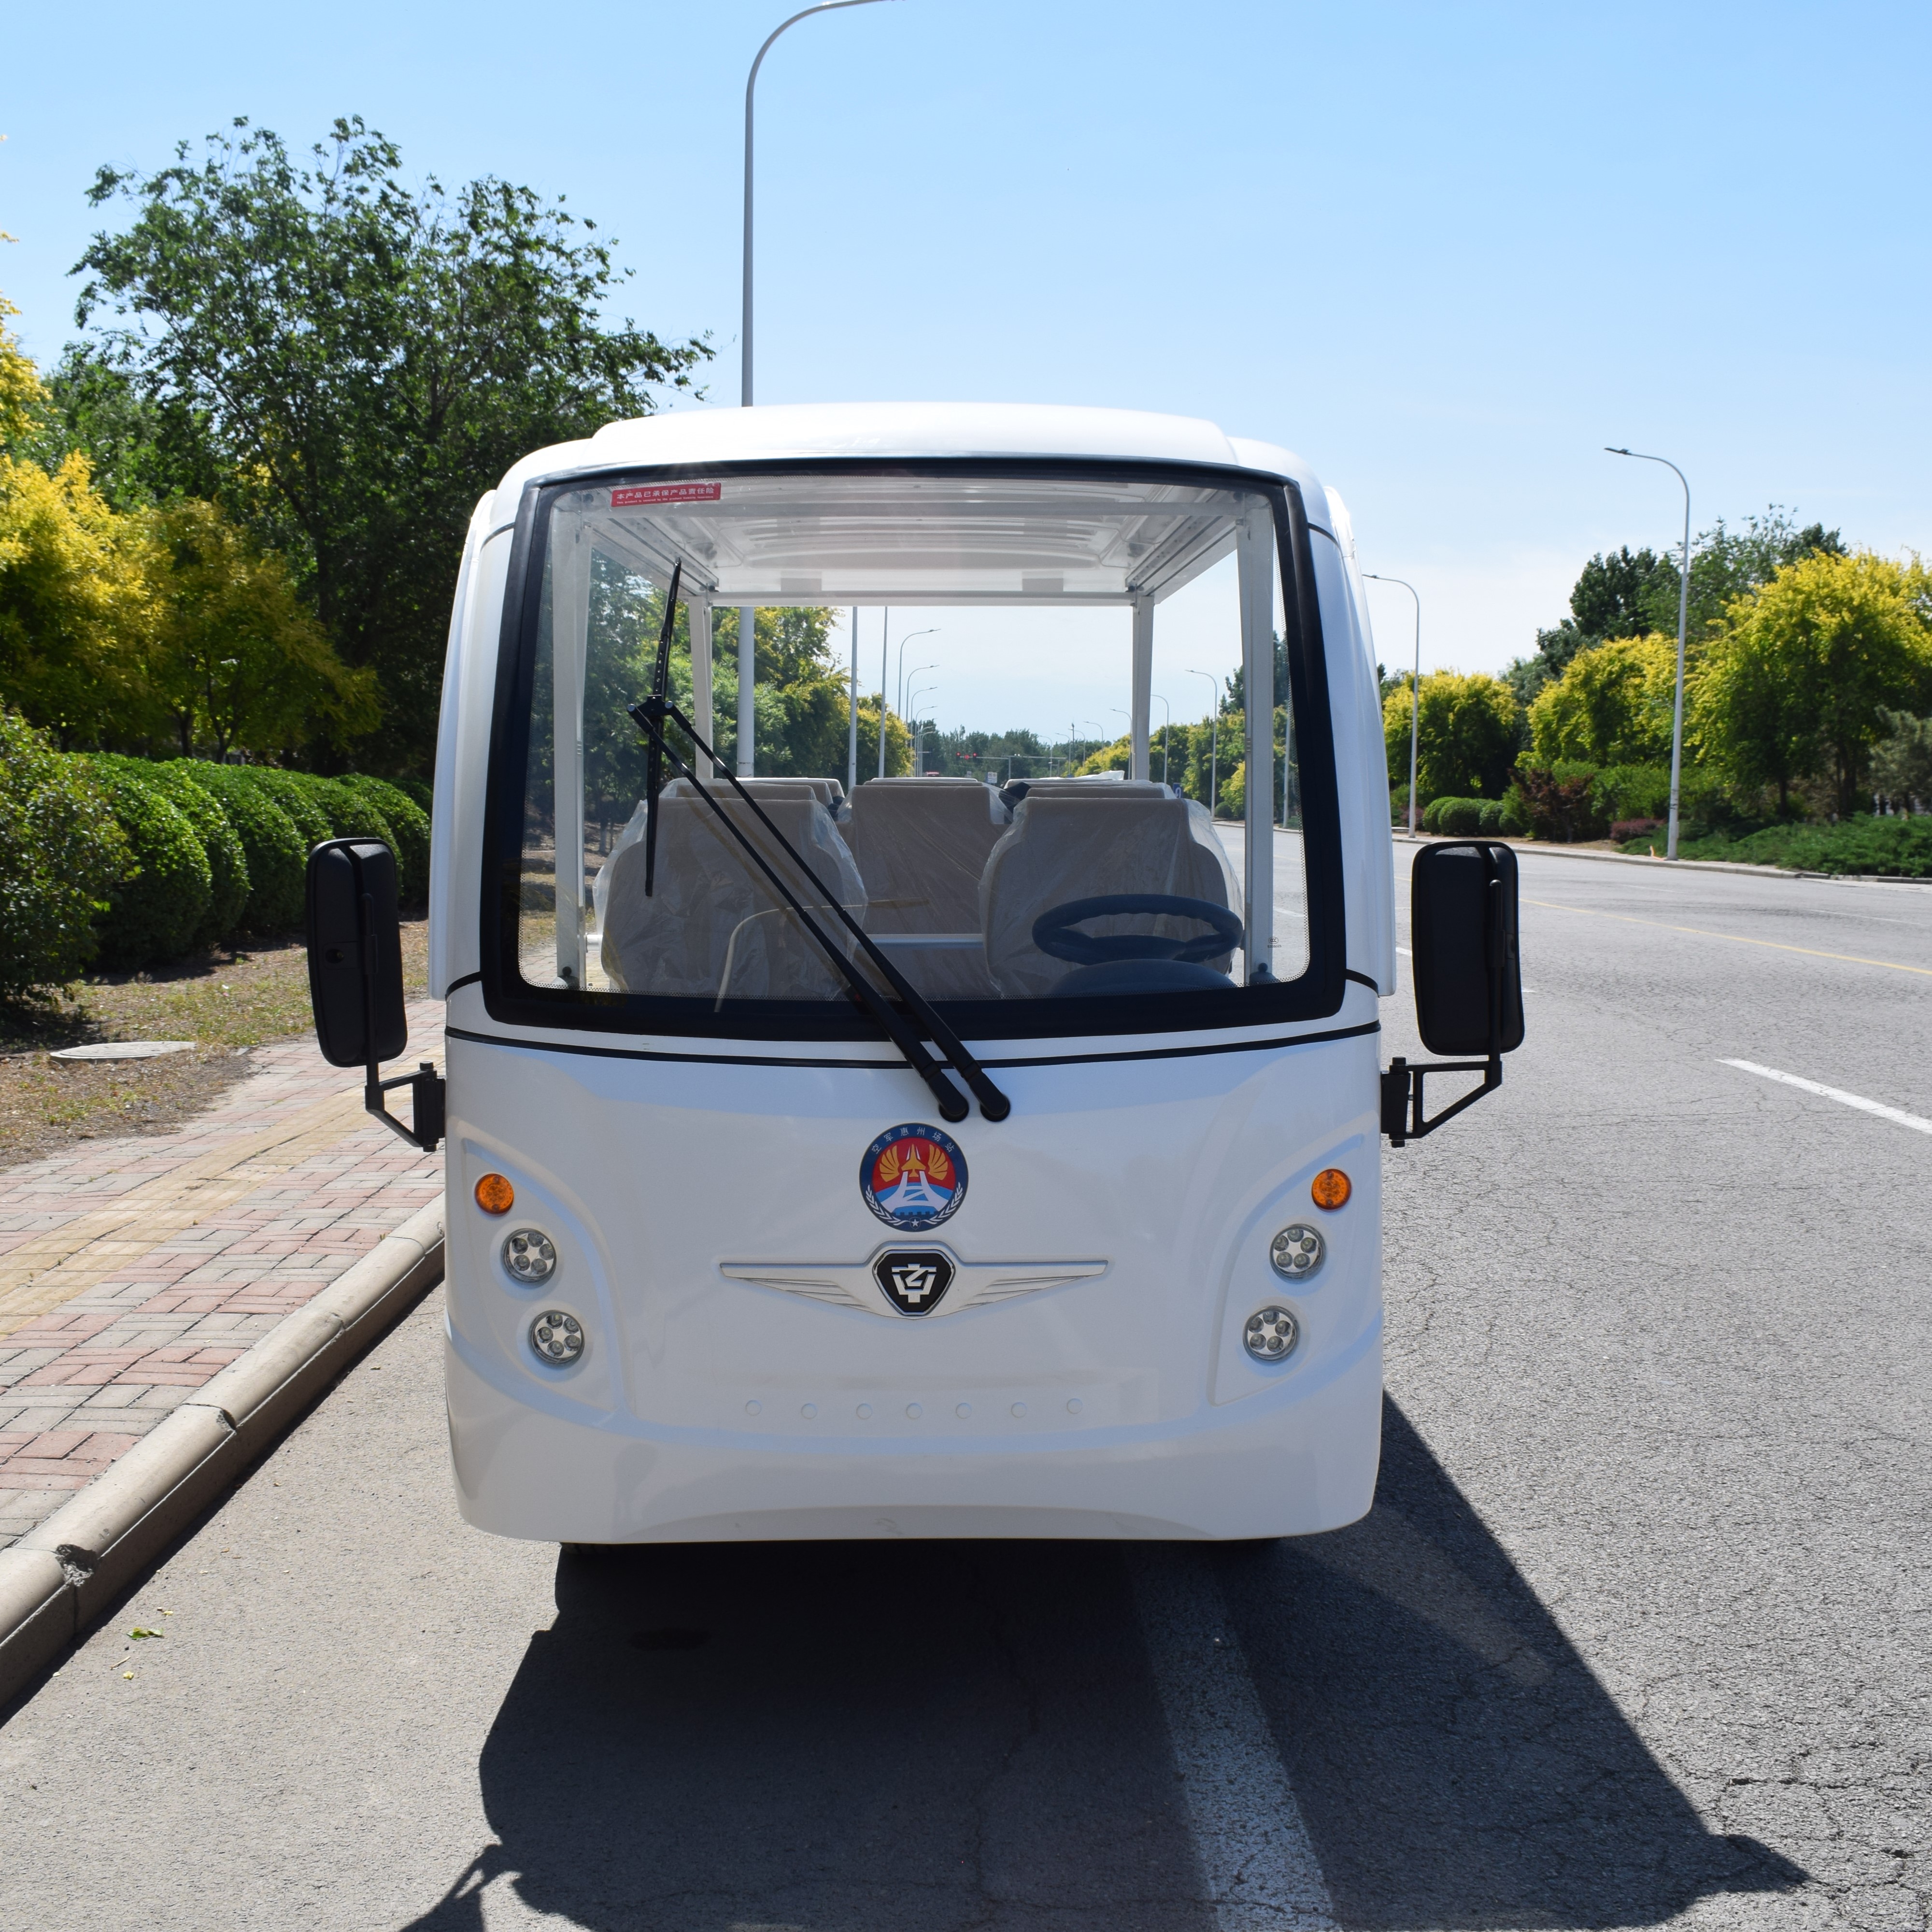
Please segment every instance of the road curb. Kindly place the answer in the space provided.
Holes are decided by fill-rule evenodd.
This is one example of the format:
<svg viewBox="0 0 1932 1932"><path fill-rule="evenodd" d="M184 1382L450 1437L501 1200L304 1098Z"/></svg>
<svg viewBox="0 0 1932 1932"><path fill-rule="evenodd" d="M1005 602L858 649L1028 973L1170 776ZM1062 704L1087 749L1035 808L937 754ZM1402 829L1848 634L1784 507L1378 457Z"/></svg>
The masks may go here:
<svg viewBox="0 0 1932 1932"><path fill-rule="evenodd" d="M443 1204L430 1204L192 1395L111 1467L0 1557L0 1714L9 1711L112 1610L113 1606L250 1472L344 1371L369 1351L443 1276Z"/></svg>
<svg viewBox="0 0 1932 1932"><path fill-rule="evenodd" d="M1568 847L1547 842L1504 839L1512 850L1534 856L1636 866L1669 870L1717 872L1756 878L1838 884L1865 884L1920 887L1932 885L1932 879L1882 874L1829 874L1741 862L1675 860ZM1396 842L1424 845L1457 841L1440 835L1417 835L1395 831L1392 836Z"/></svg>

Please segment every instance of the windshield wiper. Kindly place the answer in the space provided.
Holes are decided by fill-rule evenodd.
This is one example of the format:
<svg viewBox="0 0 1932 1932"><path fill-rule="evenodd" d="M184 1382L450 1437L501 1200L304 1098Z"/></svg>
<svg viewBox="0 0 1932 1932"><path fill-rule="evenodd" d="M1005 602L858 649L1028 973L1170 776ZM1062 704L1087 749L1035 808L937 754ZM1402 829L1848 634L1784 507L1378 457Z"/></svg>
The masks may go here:
<svg viewBox="0 0 1932 1932"><path fill-rule="evenodd" d="M651 693L626 709L649 742L646 783L646 892L652 888L655 832L662 760L668 760L692 785L848 984L858 1000L932 1091L944 1118L953 1124L966 1118L970 1108L914 1029L818 922L668 738L667 726L676 724L716 772L724 771L722 760L668 696L668 659L672 608L668 599ZM868 959L971 1089L986 1118L997 1122L1009 1116L1012 1104L953 1031L892 964L735 776L724 771L725 779L866 953ZM674 568L671 590L675 594L680 574Z"/></svg>
<svg viewBox="0 0 1932 1932"><path fill-rule="evenodd" d="M652 736L646 752L644 896L653 896L659 799L662 788L663 748L658 736ZM649 700L662 706L668 698L670 648L682 573L681 559L676 561L666 596Z"/></svg>

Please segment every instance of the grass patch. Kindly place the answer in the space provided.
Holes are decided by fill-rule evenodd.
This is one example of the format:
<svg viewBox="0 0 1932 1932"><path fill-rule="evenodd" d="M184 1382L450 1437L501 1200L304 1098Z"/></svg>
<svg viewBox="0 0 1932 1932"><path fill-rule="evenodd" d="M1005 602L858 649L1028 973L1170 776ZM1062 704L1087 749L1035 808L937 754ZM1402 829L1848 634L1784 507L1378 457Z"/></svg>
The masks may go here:
<svg viewBox="0 0 1932 1932"><path fill-rule="evenodd" d="M1769 827L1742 837L1712 836L1680 840L1679 856L1684 859L1720 860L1827 874L1857 874L1907 878L1932 878L1932 816L1910 818L1859 816L1834 825L1804 823ZM1642 856L1661 840L1652 832L1626 842L1624 851Z"/></svg>
<svg viewBox="0 0 1932 1932"><path fill-rule="evenodd" d="M167 1130L208 1105L248 1070L252 1048L311 1030L305 951L299 938L217 948L151 971L100 976L43 1002L0 1007L0 1166L37 1158L74 1141ZM96 1040L193 1040L195 1050L148 1061L68 1064L50 1059L52 1049ZM412 999L427 995L427 922L418 919L402 924L405 989Z"/></svg>

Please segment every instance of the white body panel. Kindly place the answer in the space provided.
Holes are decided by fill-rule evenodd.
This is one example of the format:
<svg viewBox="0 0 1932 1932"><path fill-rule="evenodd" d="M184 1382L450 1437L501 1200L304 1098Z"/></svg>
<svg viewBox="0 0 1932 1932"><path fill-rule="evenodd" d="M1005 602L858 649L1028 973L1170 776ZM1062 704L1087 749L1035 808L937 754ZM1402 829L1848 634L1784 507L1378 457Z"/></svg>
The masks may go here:
<svg viewBox="0 0 1932 1932"><path fill-rule="evenodd" d="M446 680L435 800L431 983L449 999L447 1179L449 1414L458 1491L465 1516L496 1534L578 1542L910 1535L1252 1538L1314 1532L1355 1520L1372 1499L1381 1431L1380 1173L1375 994L1351 982L1337 1013L1301 1028L970 1043L996 1062L1012 1115L951 1128L970 1172L964 1204L928 1237L895 1236L863 1204L857 1181L867 1143L893 1123L934 1120L928 1093L885 1043L824 1046L505 1026L486 1012L478 973L486 765L512 524L524 482L594 467L846 454L1118 457L1238 467L1298 484L1310 524L1340 778L1348 965L1392 990L1391 858L1372 658L1334 506L1298 459L1196 422L1108 411L877 406L687 412L610 428L518 465L472 521ZM918 1320L760 1283L748 1274L862 1270L883 1247L940 1244L967 1270L997 1263L1058 1282ZM554 1307L577 1316L589 1338L582 1360L566 1370L538 1363L525 1340L534 1313ZM542 1291L516 1284L498 1257L503 1237L527 1223L554 1240L559 1271ZM1290 1286L1270 1268L1270 1239L1291 1221L1318 1225L1329 1246L1318 1274ZM1302 1340L1285 1362L1257 1364L1240 1342L1246 1316L1271 1302L1295 1313ZM1312 1177L1332 1166L1351 1176L1353 1197L1334 1214L1310 1206ZM472 1190L486 1171L510 1178L517 1208L501 1220L478 1209Z"/></svg>

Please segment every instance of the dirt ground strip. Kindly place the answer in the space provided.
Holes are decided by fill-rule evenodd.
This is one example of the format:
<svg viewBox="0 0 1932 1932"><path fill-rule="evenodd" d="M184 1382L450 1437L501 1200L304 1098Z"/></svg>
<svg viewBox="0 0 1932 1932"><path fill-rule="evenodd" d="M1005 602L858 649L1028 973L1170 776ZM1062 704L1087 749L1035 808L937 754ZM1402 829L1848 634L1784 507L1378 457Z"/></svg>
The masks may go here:
<svg viewBox="0 0 1932 1932"><path fill-rule="evenodd" d="M214 950L151 972L91 979L44 1008L0 1010L0 1168L37 1160L69 1146L109 1136L166 1132L210 1106L249 1070L251 1055L268 1044L308 1034L310 1024L305 950L298 936ZM149 1060L65 1063L50 1058L53 1049L96 1042L140 1040L191 1040L192 1049ZM412 1000L426 996L427 921L406 920L402 927L406 989Z"/></svg>

